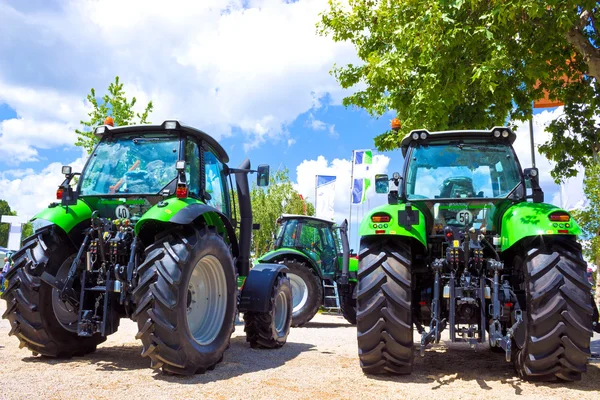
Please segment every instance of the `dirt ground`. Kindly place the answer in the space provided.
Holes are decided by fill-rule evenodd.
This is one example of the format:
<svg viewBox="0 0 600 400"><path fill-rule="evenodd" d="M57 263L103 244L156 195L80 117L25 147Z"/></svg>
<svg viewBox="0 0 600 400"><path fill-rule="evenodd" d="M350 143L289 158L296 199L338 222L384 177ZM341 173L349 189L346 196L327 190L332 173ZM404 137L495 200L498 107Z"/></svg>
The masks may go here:
<svg viewBox="0 0 600 400"><path fill-rule="evenodd" d="M272 351L251 349L246 343L242 325L237 326L230 347L221 363L212 371L192 377L166 376L149 369L149 360L140 356L141 346L135 339L136 328L134 322L123 320L118 332L107 339L94 354L69 360L44 359L18 347L18 339L8 336L9 326L5 319L0 322L1 398L14 399L116 399L123 398L168 399L185 398L208 399L332 399L336 398L371 399L407 398L470 399L516 398L521 399L600 399L600 363L590 363L586 374L580 382L569 384L551 384L523 382L517 378L511 365L503 361L503 355L490 352L486 345L474 350L463 344L441 344L427 351L424 359L416 355L413 375L397 377L367 377L361 371L358 360L355 328L336 315L318 315L304 328L293 328L285 348ZM593 340L593 350L600 353L600 336L596 335ZM4 312L6 305L5 301L0 301L0 313Z"/></svg>

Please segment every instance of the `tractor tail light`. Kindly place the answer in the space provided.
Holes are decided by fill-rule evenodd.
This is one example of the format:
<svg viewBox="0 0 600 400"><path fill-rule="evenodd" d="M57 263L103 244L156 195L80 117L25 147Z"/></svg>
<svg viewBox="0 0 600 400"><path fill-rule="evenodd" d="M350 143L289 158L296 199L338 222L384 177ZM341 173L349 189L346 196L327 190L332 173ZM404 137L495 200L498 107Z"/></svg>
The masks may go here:
<svg viewBox="0 0 600 400"><path fill-rule="evenodd" d="M391 216L386 214L376 214L371 217L372 222L380 223L383 222L390 222L391 218Z"/></svg>
<svg viewBox="0 0 600 400"><path fill-rule="evenodd" d="M187 185L183 184L184 185L180 184L177 187L176 192L176 196L181 199L183 198L187 198L188 196L188 190Z"/></svg>
<svg viewBox="0 0 600 400"><path fill-rule="evenodd" d="M56 192L56 198L59 200L61 200L63 196L64 189L61 187L59 187Z"/></svg>
<svg viewBox="0 0 600 400"><path fill-rule="evenodd" d="M550 221L557 222L569 222L570 218L569 214L563 211L562 211L551 213L549 217Z"/></svg>

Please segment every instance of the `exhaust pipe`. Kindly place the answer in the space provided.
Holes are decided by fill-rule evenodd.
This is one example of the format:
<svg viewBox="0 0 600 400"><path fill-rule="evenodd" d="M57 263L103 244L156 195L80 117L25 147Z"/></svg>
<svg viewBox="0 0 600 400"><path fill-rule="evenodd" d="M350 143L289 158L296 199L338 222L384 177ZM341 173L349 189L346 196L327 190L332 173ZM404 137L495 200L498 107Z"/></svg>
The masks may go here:
<svg viewBox="0 0 600 400"><path fill-rule="evenodd" d="M253 224L249 185L248 180L248 172L234 172L235 177L238 200L240 211L240 234L238 239L239 243L239 255L237 261L238 274L241 276L248 276L250 268L250 252L252 229ZM245 159L240 165L238 169L249 170L251 166L249 159Z"/></svg>
<svg viewBox="0 0 600 400"><path fill-rule="evenodd" d="M350 251L349 246L349 242L347 234L348 228L348 223L345 219L339 228L342 245L343 254L342 263L342 272L338 282L339 285L347 285L349 282L349 255Z"/></svg>

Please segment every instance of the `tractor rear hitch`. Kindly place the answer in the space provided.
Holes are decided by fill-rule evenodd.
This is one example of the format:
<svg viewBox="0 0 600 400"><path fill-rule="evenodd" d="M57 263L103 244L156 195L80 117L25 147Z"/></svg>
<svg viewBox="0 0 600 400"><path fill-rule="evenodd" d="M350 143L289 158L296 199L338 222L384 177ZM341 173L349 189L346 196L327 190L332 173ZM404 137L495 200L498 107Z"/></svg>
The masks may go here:
<svg viewBox="0 0 600 400"><path fill-rule="evenodd" d="M500 271L503 270L504 266L502 262L491 259L488 262L488 268L494 271L493 291L492 300L492 312L493 320L489 326L490 342L490 347L501 347L505 352L506 361L511 362L512 338L516 329L522 321L522 312L519 308L515 309L513 314L515 322L511 327L506 330L506 335L502 335L502 327L500 320L502 313L502 308L500 304L499 294L500 290Z"/></svg>
<svg viewBox="0 0 600 400"><path fill-rule="evenodd" d="M426 346L434 341L439 344L441 333L445 327L446 323L445 319L441 321L438 318L440 314L440 273L443 268L445 260L437 259L430 265L435 272L434 291L434 295L431 306L432 313L429 331L423 330L421 335L420 356L424 357Z"/></svg>

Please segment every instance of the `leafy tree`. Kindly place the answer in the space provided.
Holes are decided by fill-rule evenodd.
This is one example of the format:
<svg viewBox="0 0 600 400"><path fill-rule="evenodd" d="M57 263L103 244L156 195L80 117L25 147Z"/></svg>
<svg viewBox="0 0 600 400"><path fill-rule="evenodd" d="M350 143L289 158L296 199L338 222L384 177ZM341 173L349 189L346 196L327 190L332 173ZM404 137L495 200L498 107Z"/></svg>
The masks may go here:
<svg viewBox="0 0 600 400"><path fill-rule="evenodd" d="M289 177L289 172L286 168L272 173L270 179L270 184L267 188L263 188L253 185L251 191L251 196L253 216L254 223L260 224L260 229L253 231L252 249L256 258L266 252L276 232L276 221L279 216L284 213L295 214L303 214L306 206L306 215L314 215L314 209L313 205L303 200L298 192L294 189Z"/></svg>
<svg viewBox="0 0 600 400"><path fill-rule="evenodd" d="M0 226L0 246L5 247L8 245L8 241L9 225L3 222ZM7 201L3 200L0 200L0 215L17 215L16 212L12 211ZM23 225L22 230L21 241L25 238L33 234L33 229L31 223L27 223Z"/></svg>
<svg viewBox="0 0 600 400"><path fill-rule="evenodd" d="M105 119L109 116L113 118L115 126L124 125L146 124L150 123L147 118L153 109L153 105L152 101L149 102L142 113L135 113L133 109L137 101L134 96L129 102L126 97L123 88L123 83L121 83L117 75L115 81L109 85L107 94L102 97L100 102L96 96L96 92L93 87L87 96L87 100L93 106L93 110L88 114L89 120L79 122L84 126L83 130L76 129L76 132L79 136L75 145L85 148L88 154L92 152L93 148L99 139L93 134L94 127L104 124Z"/></svg>
<svg viewBox="0 0 600 400"><path fill-rule="evenodd" d="M344 99L344 105L361 107L377 117L391 110L396 112L403 125L399 133L390 131L375 137L375 144L381 151L397 148L400 138L412 129L425 127L431 130L475 128L489 128L495 125L504 125L506 120L525 120L531 116L533 100L541 98L546 89L551 99L560 98L566 100L565 117L553 128L554 138L540 150L557 163L554 176L557 180L572 175L577 164L587 165L593 144L599 142L598 129L592 129L589 116L598 116L598 84L592 79L600 77L600 51L595 44L599 37L595 21L598 15L597 1L519 0L436 0L427 2L414 0L349 0L346 6L339 0L329 0L329 10L322 14L318 29L321 34L330 36L336 41L349 41L355 45L361 65L334 66L333 73L343 88L360 87L355 93ZM564 127L572 131L570 140L560 140ZM580 105L587 105L579 117L574 115ZM571 146L578 137L582 145ZM564 76L568 79L568 85L559 79Z"/></svg>
<svg viewBox="0 0 600 400"><path fill-rule="evenodd" d="M589 202L588 206L582 210L575 210L573 214L583 230L583 243L584 255L598 266L600 266L600 162L592 162L586 171L586 176L584 180L584 192ZM600 286L596 279L596 301L600 303ZM595 275L597 280L598 274Z"/></svg>

